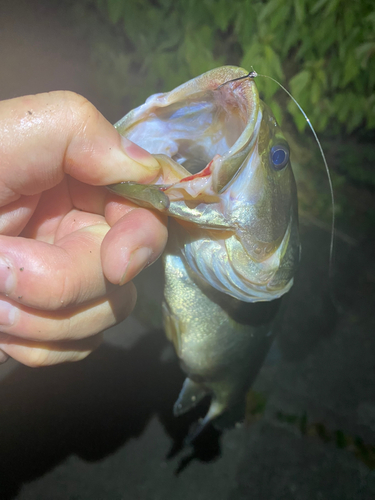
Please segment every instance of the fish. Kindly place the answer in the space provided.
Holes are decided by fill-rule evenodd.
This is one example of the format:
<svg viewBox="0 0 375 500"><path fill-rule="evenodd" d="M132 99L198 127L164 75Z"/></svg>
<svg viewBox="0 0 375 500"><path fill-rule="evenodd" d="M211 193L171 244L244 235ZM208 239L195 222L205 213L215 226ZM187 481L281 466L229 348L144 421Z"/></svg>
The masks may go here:
<svg viewBox="0 0 375 500"><path fill-rule="evenodd" d="M163 307L163 320L166 336L173 344L186 378L173 410L175 417L184 414L206 397L211 397L208 412L190 431L187 442L193 441L210 422L225 426L238 420L244 414L246 396L264 360L275 334L281 299L291 288L300 257L298 221L297 189L290 161L289 146L270 109L261 99L254 80L244 68L225 66L207 72L166 93L154 94L114 125L120 133L152 154L161 166L154 181L147 185L131 182L123 182L109 186L111 191L141 206L156 210L169 216L169 238L163 257L165 279Z"/></svg>

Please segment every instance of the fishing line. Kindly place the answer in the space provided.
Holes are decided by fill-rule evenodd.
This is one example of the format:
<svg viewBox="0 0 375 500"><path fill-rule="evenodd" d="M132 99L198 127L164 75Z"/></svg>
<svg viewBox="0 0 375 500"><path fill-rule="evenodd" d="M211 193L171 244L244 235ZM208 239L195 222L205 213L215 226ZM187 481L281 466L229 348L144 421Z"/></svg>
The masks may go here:
<svg viewBox="0 0 375 500"><path fill-rule="evenodd" d="M297 106L300 111L306 120L311 130L318 145L323 161L328 179L329 184L332 207L331 232L329 258L329 275L330 281L332 284L333 272L334 244L335 222L335 203L333 185L327 161L322 147L314 128L306 114L300 105L287 89L279 82L270 76L258 74L254 69L247 75L230 80L218 86L217 89L219 89L226 84L247 78L254 79L259 76L270 79L282 88Z"/></svg>

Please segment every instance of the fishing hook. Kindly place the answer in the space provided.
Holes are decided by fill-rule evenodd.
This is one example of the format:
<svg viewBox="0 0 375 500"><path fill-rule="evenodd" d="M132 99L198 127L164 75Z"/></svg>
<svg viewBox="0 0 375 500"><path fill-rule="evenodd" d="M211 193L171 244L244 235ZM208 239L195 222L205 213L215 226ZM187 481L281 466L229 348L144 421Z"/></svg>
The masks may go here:
<svg viewBox="0 0 375 500"><path fill-rule="evenodd" d="M229 83L244 79L248 78L253 79L258 76L257 72L254 70L250 72L247 75L230 80L223 83L216 88L216 90L220 89L220 88Z"/></svg>

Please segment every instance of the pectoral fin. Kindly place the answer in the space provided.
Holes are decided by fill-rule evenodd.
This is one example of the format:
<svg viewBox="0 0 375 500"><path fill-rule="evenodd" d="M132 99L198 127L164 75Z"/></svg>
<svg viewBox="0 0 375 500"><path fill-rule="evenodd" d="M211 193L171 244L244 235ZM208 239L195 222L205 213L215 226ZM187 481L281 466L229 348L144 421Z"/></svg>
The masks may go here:
<svg viewBox="0 0 375 500"><path fill-rule="evenodd" d="M184 442L185 445L189 445L197 438L210 422L216 419L220 415L221 415L224 410L222 404L218 402L215 398L213 398L209 409L207 413L204 418L200 419L199 421L192 425L186 438Z"/></svg>
<svg viewBox="0 0 375 500"><path fill-rule="evenodd" d="M178 398L174 406L173 412L175 416L179 416L188 411L199 403L208 392L202 385L195 382L189 378L186 378Z"/></svg>

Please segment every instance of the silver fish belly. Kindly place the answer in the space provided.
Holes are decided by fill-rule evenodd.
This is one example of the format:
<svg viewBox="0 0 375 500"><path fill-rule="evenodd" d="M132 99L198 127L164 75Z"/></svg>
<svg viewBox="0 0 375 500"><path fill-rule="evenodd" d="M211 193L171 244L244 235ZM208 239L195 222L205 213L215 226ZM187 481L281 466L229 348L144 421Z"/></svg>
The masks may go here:
<svg viewBox="0 0 375 500"><path fill-rule="evenodd" d="M194 406L206 395L211 395L211 403L207 414L190 436L192 440L210 420L221 418L243 404L247 392L266 354L272 338L272 327L276 316L278 299L291 288L300 253L296 187L289 159L289 148L269 108L260 100L254 81L247 79L221 84L248 74L244 69L229 66L210 71L168 93L151 96L144 105L132 111L116 124L118 131L153 154L160 164L160 174L150 186L126 182L109 186L112 191L141 205L162 211L171 217L168 243L164 256L165 282L163 312L166 335L173 343L187 377L174 408L175 415L180 415Z"/></svg>

